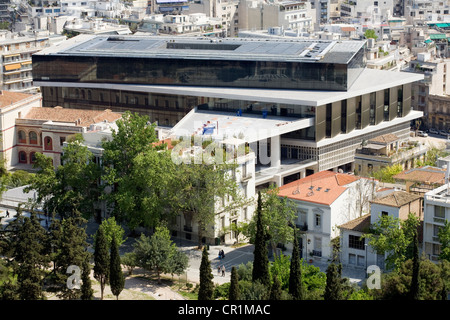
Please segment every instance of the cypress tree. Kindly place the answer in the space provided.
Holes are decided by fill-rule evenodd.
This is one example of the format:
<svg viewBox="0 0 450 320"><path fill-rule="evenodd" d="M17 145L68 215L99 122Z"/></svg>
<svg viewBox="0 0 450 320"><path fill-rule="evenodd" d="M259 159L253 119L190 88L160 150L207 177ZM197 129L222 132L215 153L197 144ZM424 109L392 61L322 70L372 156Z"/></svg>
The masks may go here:
<svg viewBox="0 0 450 320"><path fill-rule="evenodd" d="M294 300L303 300L305 295L305 291L303 285L302 279L301 266L299 248L298 240L297 238L295 228L294 231L294 238L293 249L290 266L289 285L289 292Z"/></svg>
<svg viewBox="0 0 450 320"><path fill-rule="evenodd" d="M231 272L231 279L229 293L229 300L239 300L240 294L239 288L238 275L237 270L235 266L233 266Z"/></svg>
<svg viewBox="0 0 450 320"><path fill-rule="evenodd" d="M46 235L44 230L37 219L36 215L32 211L30 218L26 218L23 220L23 224L18 231L17 243L15 245L15 253L17 280L19 298L23 300L37 300L43 298L42 284L43 274L42 267L46 260L43 254L44 250L45 237Z"/></svg>
<svg viewBox="0 0 450 320"><path fill-rule="evenodd" d="M91 268L87 258L85 260L82 267L81 281L82 279L81 292L81 297L79 297L83 300L92 300L93 298L93 294L92 283L90 277L90 272Z"/></svg>
<svg viewBox="0 0 450 320"><path fill-rule="evenodd" d="M90 257L90 254L87 250L88 243L86 241L87 236L84 227L81 225L87 221L79 217L69 217L62 220L59 230L54 229L53 231L61 233L56 236L54 243L57 245L53 253L53 257L55 266L55 281L59 288L58 296L63 299L79 299L81 296L81 287L73 288L69 288L67 284L69 277L79 283L81 279L81 273L84 261ZM73 265L79 268L80 274L76 275L76 278L73 278L74 273L70 274L67 272L69 267Z"/></svg>
<svg viewBox="0 0 450 320"><path fill-rule="evenodd" d="M256 215L256 234L255 238L254 259L252 274L252 281L254 282L258 281L264 285L268 288L270 286L268 255L267 242L266 244L267 236L266 231L263 224L262 219L262 203L261 194L258 190L257 210Z"/></svg>
<svg viewBox="0 0 450 320"><path fill-rule="evenodd" d="M123 273L121 267L121 262L119 252L118 244L113 235L111 243L110 264L110 285L112 293L115 295L117 300L119 295L124 287L125 281Z"/></svg>
<svg viewBox="0 0 450 320"><path fill-rule="evenodd" d="M202 253L202 258L200 268L200 282L198 296L198 300L212 300L214 289L214 284L212 280L214 276L213 276L211 267L210 262L208 258L208 253L205 246Z"/></svg>
<svg viewBox="0 0 450 320"><path fill-rule="evenodd" d="M281 284L279 280L277 275L274 274L273 277L273 281L270 292L270 300L282 300L282 291Z"/></svg>
<svg viewBox="0 0 450 320"><path fill-rule="evenodd" d="M105 286L109 279L109 270L110 272L109 263L109 258L108 247L103 229L99 228L96 235L95 240L94 263L94 277L100 282L101 296L101 300L103 300L103 295Z"/></svg>
<svg viewBox="0 0 450 320"><path fill-rule="evenodd" d="M341 276L341 264L337 265L333 262L328 265L326 272L326 284L324 296L324 300L343 300L343 286Z"/></svg>
<svg viewBox="0 0 450 320"><path fill-rule="evenodd" d="M416 229L414 232L413 253L413 271L411 280L410 293L410 299L415 300L419 300L419 282L420 262L419 254L418 241L418 234Z"/></svg>

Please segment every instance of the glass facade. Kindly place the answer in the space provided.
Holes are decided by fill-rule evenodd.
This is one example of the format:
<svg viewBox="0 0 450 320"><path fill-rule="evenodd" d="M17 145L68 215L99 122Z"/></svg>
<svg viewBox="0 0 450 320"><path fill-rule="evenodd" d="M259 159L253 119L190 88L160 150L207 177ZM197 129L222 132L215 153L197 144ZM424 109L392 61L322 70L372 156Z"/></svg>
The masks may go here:
<svg viewBox="0 0 450 320"><path fill-rule="evenodd" d="M33 55L33 75L34 81L43 81L89 83L112 83L166 85L260 88L300 89L311 90L329 90L346 91L362 70L363 58L358 52L348 65L344 64L312 62L221 60L152 58L72 56Z"/></svg>

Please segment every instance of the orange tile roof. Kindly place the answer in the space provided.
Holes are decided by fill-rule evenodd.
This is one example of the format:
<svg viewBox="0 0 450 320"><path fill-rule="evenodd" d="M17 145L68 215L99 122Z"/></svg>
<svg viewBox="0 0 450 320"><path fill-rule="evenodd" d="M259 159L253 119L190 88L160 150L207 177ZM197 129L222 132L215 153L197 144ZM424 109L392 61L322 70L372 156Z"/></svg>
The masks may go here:
<svg viewBox="0 0 450 320"><path fill-rule="evenodd" d="M346 189L346 185L361 178L356 176L328 171L322 171L301 179L287 184L280 187L278 195L287 197L291 199L304 201L327 205L331 205ZM309 187L313 186L312 191Z"/></svg>
<svg viewBox="0 0 450 320"><path fill-rule="evenodd" d="M425 166L426 167L415 168L402 172L393 176L394 179L408 181L419 182L433 184L445 184L445 176L446 170L437 167Z"/></svg>
<svg viewBox="0 0 450 320"><path fill-rule="evenodd" d="M369 142L385 143L389 143L397 141L399 139L395 134L389 133L387 134L382 135L372 138L373 139L369 139Z"/></svg>
<svg viewBox="0 0 450 320"><path fill-rule="evenodd" d="M108 109L103 111L91 110L77 109L73 109L58 107L53 108L47 107L34 107L22 118L26 119L41 120L49 120L57 122L69 122L76 123L76 125L84 127L107 120L109 122L113 122L121 118L121 114L112 111ZM76 121L80 120L79 123Z"/></svg>
<svg viewBox="0 0 450 320"><path fill-rule="evenodd" d="M29 98L33 96L33 94L31 94L16 92L1 90L0 91L0 108L6 107L10 105L18 102L25 99Z"/></svg>
<svg viewBox="0 0 450 320"><path fill-rule="evenodd" d="M395 191L383 197L375 199L369 202L373 203L390 206L399 208L400 207L406 204L410 203L419 199L422 198L420 195L410 193L402 191Z"/></svg>
<svg viewBox="0 0 450 320"><path fill-rule="evenodd" d="M370 220L371 214L367 214L347 222L339 226L339 228L356 231L361 232L367 232L370 225Z"/></svg>

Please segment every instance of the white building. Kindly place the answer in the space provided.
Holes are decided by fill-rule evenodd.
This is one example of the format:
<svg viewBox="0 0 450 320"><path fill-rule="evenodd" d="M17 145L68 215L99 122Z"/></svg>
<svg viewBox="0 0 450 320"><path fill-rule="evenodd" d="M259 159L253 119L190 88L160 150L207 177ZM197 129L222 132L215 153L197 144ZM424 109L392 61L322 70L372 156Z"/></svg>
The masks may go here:
<svg viewBox="0 0 450 320"><path fill-rule="evenodd" d="M413 213L421 220L423 220L422 203L422 196L392 189L389 193L382 195L370 201L370 213L357 218L339 226L341 239L341 261L342 265L365 268L370 265L377 265L381 270L385 269L385 259L389 253L382 253L378 254L374 249L367 245L367 239L361 239L361 236L370 232L370 226L378 221L380 216L387 215L396 219L407 220L409 213Z"/></svg>
<svg viewBox="0 0 450 320"><path fill-rule="evenodd" d="M448 183L426 193L424 197L424 218L423 241L423 251L430 260L434 262L438 262L438 256L440 253L441 244L438 237L438 232L444 225L444 223L450 221L450 195Z"/></svg>
<svg viewBox="0 0 450 320"><path fill-rule="evenodd" d="M369 200L374 196L377 182L356 176L328 171L322 171L279 187L279 196L288 198L296 204L298 216L296 224L300 231L299 246L304 249L303 256L308 259L310 255L315 259L324 260L331 259L333 251L332 240L339 236L339 226L358 217L361 213L368 211Z"/></svg>

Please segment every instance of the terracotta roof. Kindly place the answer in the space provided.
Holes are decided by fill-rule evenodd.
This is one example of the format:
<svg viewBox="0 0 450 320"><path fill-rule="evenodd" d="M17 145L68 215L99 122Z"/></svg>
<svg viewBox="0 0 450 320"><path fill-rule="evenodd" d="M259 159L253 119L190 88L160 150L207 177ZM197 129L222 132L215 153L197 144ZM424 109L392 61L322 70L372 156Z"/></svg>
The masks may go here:
<svg viewBox="0 0 450 320"><path fill-rule="evenodd" d="M16 92L1 90L0 91L0 108L6 107L10 105L18 102L25 99L29 98L33 96L33 94L31 94Z"/></svg>
<svg viewBox="0 0 450 320"><path fill-rule="evenodd" d="M446 170L441 168L426 166L427 167L414 168L400 173L393 176L394 179L408 181L420 182L424 183L437 184L445 184L445 176Z"/></svg>
<svg viewBox="0 0 450 320"><path fill-rule="evenodd" d="M284 185L279 188L279 196L285 196L291 199L299 200L327 205L331 205L346 189L346 185L359 179L360 177L328 171L322 171L301 179Z"/></svg>
<svg viewBox="0 0 450 320"><path fill-rule="evenodd" d="M400 207L411 202L421 198L421 196L416 194L412 194L407 192L401 191L395 191L383 197L372 200L371 203L381 204L384 205L396 207Z"/></svg>
<svg viewBox="0 0 450 320"><path fill-rule="evenodd" d="M49 120L57 122L70 122L74 123L78 126L84 127L107 120L109 122L113 122L121 118L121 114L112 111L108 109L101 111L93 110L75 109L71 109L59 107L52 108L46 107L34 107L22 118L26 119L41 120Z"/></svg>
<svg viewBox="0 0 450 320"><path fill-rule="evenodd" d="M353 220L347 222L339 226L339 228L361 232L367 232L370 225L370 220L371 214L367 214Z"/></svg>
<svg viewBox="0 0 450 320"><path fill-rule="evenodd" d="M341 27L341 31L345 32L356 31L355 27Z"/></svg>
<svg viewBox="0 0 450 320"><path fill-rule="evenodd" d="M368 140L370 141L368 142L385 143L390 143L398 140L399 139L395 134L389 133L387 134L381 135L373 138Z"/></svg>

